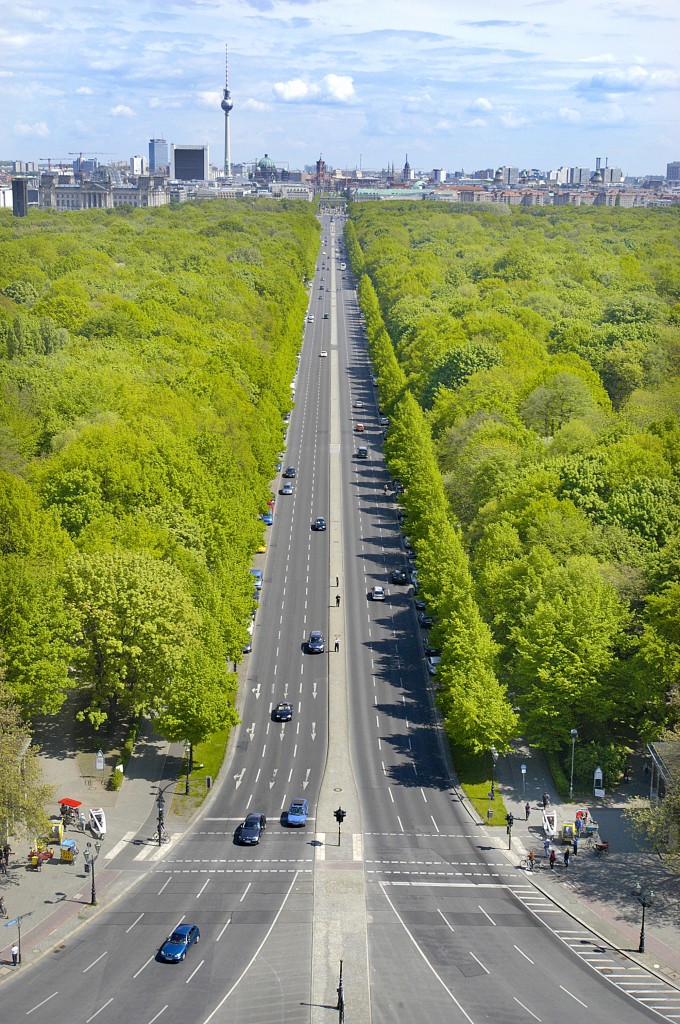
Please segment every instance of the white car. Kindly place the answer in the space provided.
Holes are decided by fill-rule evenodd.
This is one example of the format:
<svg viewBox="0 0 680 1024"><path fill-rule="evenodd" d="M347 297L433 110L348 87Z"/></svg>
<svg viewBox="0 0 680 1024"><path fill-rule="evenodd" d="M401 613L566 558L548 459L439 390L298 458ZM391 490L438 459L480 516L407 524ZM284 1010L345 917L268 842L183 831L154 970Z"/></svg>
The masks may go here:
<svg viewBox="0 0 680 1024"><path fill-rule="evenodd" d="M327 351L325 350L321 350L319 354L321 358L327 357Z"/></svg>
<svg viewBox="0 0 680 1024"><path fill-rule="evenodd" d="M372 588L371 592L371 596L373 601L385 601L386 597L384 587L377 585Z"/></svg>
<svg viewBox="0 0 680 1024"><path fill-rule="evenodd" d="M314 314L312 313L307 315L307 321L311 323L312 322L314 322L315 318Z"/></svg>
<svg viewBox="0 0 680 1024"><path fill-rule="evenodd" d="M437 668L441 660L441 656L431 656L427 658L427 670L430 676L434 676L437 672Z"/></svg>

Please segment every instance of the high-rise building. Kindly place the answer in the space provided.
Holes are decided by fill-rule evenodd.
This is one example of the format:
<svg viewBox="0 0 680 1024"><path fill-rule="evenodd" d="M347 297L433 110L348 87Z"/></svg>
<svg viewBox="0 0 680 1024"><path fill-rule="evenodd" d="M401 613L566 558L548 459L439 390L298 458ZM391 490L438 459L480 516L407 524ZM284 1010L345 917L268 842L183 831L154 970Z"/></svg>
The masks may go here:
<svg viewBox="0 0 680 1024"><path fill-rule="evenodd" d="M160 139L149 139L149 169L150 173L168 172L169 168L169 150L167 140L158 138Z"/></svg>
<svg viewBox="0 0 680 1024"><path fill-rule="evenodd" d="M432 172L432 177L434 181L438 183L442 183L446 181L446 170L441 168L434 168Z"/></svg>
<svg viewBox="0 0 680 1024"><path fill-rule="evenodd" d="M667 164L666 175L666 180L670 182L680 182L680 161L674 161Z"/></svg>
<svg viewBox="0 0 680 1024"><path fill-rule="evenodd" d="M145 159L142 155L131 156L129 163L129 168L131 176L140 176L145 174Z"/></svg>
<svg viewBox="0 0 680 1024"><path fill-rule="evenodd" d="M26 178L12 178L12 192L13 214L16 217L24 217L28 215L28 182Z"/></svg>
<svg viewBox="0 0 680 1024"><path fill-rule="evenodd" d="M228 49L225 44L225 86L223 92L223 98L221 102L221 107L224 112L225 118L225 135L224 158L224 176L231 177L232 173L231 162L230 139L230 113L233 108L233 103L228 85Z"/></svg>
<svg viewBox="0 0 680 1024"><path fill-rule="evenodd" d="M171 152L170 176L172 180L195 181L206 181L210 179L208 145L172 145Z"/></svg>

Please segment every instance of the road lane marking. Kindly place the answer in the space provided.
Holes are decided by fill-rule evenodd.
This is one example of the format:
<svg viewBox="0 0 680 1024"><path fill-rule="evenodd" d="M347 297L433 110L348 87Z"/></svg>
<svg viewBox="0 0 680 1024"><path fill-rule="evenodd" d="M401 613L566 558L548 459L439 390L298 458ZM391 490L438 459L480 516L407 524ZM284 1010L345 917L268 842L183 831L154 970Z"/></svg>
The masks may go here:
<svg viewBox="0 0 680 1024"><path fill-rule="evenodd" d="M161 1015L163 1013L168 1009L168 1004L167 1004L147 1023L150 1024L154 1024L154 1023Z"/></svg>
<svg viewBox="0 0 680 1024"><path fill-rule="evenodd" d="M456 931L439 908L438 912L442 919L450 930L454 933Z"/></svg>
<svg viewBox="0 0 680 1024"><path fill-rule="evenodd" d="M435 828L437 833L440 831L435 820L433 816L431 814L431 819Z"/></svg>
<svg viewBox="0 0 680 1024"><path fill-rule="evenodd" d="M195 968L189 977L186 979L185 984L189 984L189 983L193 978L198 971L202 966L206 960L201 960Z"/></svg>
<svg viewBox="0 0 680 1024"><path fill-rule="evenodd" d="M138 976L155 958L152 955L133 976L133 980L137 978Z"/></svg>
<svg viewBox="0 0 680 1024"><path fill-rule="evenodd" d="M535 1014L524 1004L520 1002L517 998L513 996L514 1000L528 1013L536 1020L540 1022L543 1020Z"/></svg>
<svg viewBox="0 0 680 1024"><path fill-rule="evenodd" d="M113 1002L113 996L97 1010L92 1016L87 1019L86 1024L90 1024L90 1021L94 1020L96 1016L100 1013L109 1005Z"/></svg>
<svg viewBox="0 0 680 1024"><path fill-rule="evenodd" d="M571 992L567 989L560 985L560 989L570 996L582 1006L585 1008L589 1007L579 999Z"/></svg>
<svg viewBox="0 0 680 1024"><path fill-rule="evenodd" d="M514 948L533 965L534 965L534 961L516 945L514 945Z"/></svg>
<svg viewBox="0 0 680 1024"><path fill-rule="evenodd" d="M207 879L204 884L200 890L196 895L196 899L200 898L200 897L209 883L209 879Z"/></svg>
<svg viewBox="0 0 680 1024"><path fill-rule="evenodd" d="M127 928L125 933L128 934L142 918L144 916L144 912L142 912L131 925Z"/></svg>
<svg viewBox="0 0 680 1024"><path fill-rule="evenodd" d="M485 966L476 956L471 950L470 953L472 957L484 971L488 974L490 974L490 972Z"/></svg>
<svg viewBox="0 0 680 1024"><path fill-rule="evenodd" d="M240 898L239 902L243 902L243 901L247 894L252 884L252 882L248 882L248 883L245 890Z"/></svg>
<svg viewBox="0 0 680 1024"><path fill-rule="evenodd" d="M277 923L280 916L297 881L298 873L297 871L273 920L262 941L239 977L222 999L204 1021L204 1024L210 1024L210 1022L228 999L239 984L259 955L270 935ZM471 1020L469 1024L474 1024Z"/></svg>
<svg viewBox="0 0 680 1024"><path fill-rule="evenodd" d="M391 788L388 788L388 793L393 804L395 802L394 799L394 797L392 793Z"/></svg>
<svg viewBox="0 0 680 1024"><path fill-rule="evenodd" d="M422 787L420 787L420 789L421 795L422 795L425 802L428 802L424 791Z"/></svg>
<svg viewBox="0 0 680 1024"><path fill-rule="evenodd" d="M484 909L481 905L478 905L479 908L485 916L486 916L493 926L496 926L496 923Z"/></svg>
<svg viewBox="0 0 680 1024"><path fill-rule="evenodd" d="M404 832L404 828L401 820L399 816L397 814L397 820L398 820L401 831Z"/></svg>
<svg viewBox="0 0 680 1024"><path fill-rule="evenodd" d="M134 831L126 832L122 839L110 849L106 851L103 859L108 860L112 859L127 846L136 835Z"/></svg>
<svg viewBox="0 0 680 1024"><path fill-rule="evenodd" d="M30 1014L35 1010L41 1007L51 999L58 994L58 991L54 991L51 995L47 997L41 1002L26 1012L26 1016Z"/></svg>
<svg viewBox="0 0 680 1024"><path fill-rule="evenodd" d="M87 967L81 973L86 973L107 955L108 951L105 951Z"/></svg>
<svg viewBox="0 0 680 1024"><path fill-rule="evenodd" d="M161 888L157 894L159 896L161 895L169 883L171 879L169 878L168 878Z"/></svg>

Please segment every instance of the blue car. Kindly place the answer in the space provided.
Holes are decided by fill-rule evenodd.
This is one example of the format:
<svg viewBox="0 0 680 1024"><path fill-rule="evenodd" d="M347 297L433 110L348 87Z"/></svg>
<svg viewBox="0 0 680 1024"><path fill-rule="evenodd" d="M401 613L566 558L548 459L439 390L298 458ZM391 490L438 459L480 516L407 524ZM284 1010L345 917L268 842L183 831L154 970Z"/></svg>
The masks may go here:
<svg viewBox="0 0 680 1024"><path fill-rule="evenodd" d="M273 523L273 516L271 512L267 512L260 516L261 521L267 526L271 526Z"/></svg>
<svg viewBox="0 0 680 1024"><path fill-rule="evenodd" d="M304 827L306 825L309 808L307 800L303 798L296 798L291 802L287 816L287 824L290 826Z"/></svg>
<svg viewBox="0 0 680 1024"><path fill-rule="evenodd" d="M190 924L180 924L165 941L159 951L159 958L168 962L176 962L183 961L189 948L200 941L200 931L197 925Z"/></svg>

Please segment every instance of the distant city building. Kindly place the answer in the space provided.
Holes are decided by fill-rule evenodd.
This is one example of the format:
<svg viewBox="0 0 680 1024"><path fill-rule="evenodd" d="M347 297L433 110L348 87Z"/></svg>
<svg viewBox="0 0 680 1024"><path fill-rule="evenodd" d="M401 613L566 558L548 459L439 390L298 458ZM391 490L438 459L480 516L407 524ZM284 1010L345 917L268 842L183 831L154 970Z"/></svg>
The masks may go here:
<svg viewBox="0 0 680 1024"><path fill-rule="evenodd" d="M115 185L105 182L86 180L81 181L69 176L54 172L41 174L39 186L39 209L54 209L58 211L113 208L124 205L136 207L154 207L167 204L169 200L169 193L166 187L165 179L161 176L155 177L139 176L136 185Z"/></svg>
<svg viewBox="0 0 680 1024"><path fill-rule="evenodd" d="M587 185L590 181L590 168L584 167L574 167L569 168L568 181L569 184L580 184Z"/></svg>
<svg viewBox="0 0 680 1024"><path fill-rule="evenodd" d="M515 186L519 184L519 167L513 167L501 166L493 175L495 183L500 183L506 185Z"/></svg>
<svg viewBox="0 0 680 1024"><path fill-rule="evenodd" d="M415 176L412 170L408 160L408 154L406 154L405 163L403 167L402 174L402 181L407 182L411 181Z"/></svg>
<svg viewBox="0 0 680 1024"><path fill-rule="evenodd" d="M223 92L223 98L221 102L221 108L224 112L225 118L225 130L224 161L223 174L228 178L232 176L231 157L230 128L230 114L233 107L233 103L229 89L228 82L228 50L225 44L225 84Z"/></svg>
<svg viewBox="0 0 680 1024"><path fill-rule="evenodd" d="M206 181L210 179L208 145L172 145L171 150L170 176L172 180L184 181Z"/></svg>
<svg viewBox="0 0 680 1024"><path fill-rule="evenodd" d="M432 177L435 183L442 183L446 181L447 173L445 169L441 168L435 168L432 172Z"/></svg>
<svg viewBox="0 0 680 1024"><path fill-rule="evenodd" d="M137 155L130 158L129 165L129 170L131 175L136 177L144 174L146 169L145 164L146 164L145 157Z"/></svg>
<svg viewBox="0 0 680 1024"><path fill-rule="evenodd" d="M12 203L13 213L15 217L24 217L28 215L28 182L26 178L12 178Z"/></svg>
<svg viewBox="0 0 680 1024"><path fill-rule="evenodd" d="M670 182L680 182L680 161L674 161L667 164L666 175L666 180Z"/></svg>
<svg viewBox="0 0 680 1024"><path fill-rule="evenodd" d="M149 139L149 173L169 172L169 148L166 139Z"/></svg>
<svg viewBox="0 0 680 1024"><path fill-rule="evenodd" d="M38 168L36 163L32 161L14 161L12 164L13 174L32 174L37 172Z"/></svg>

